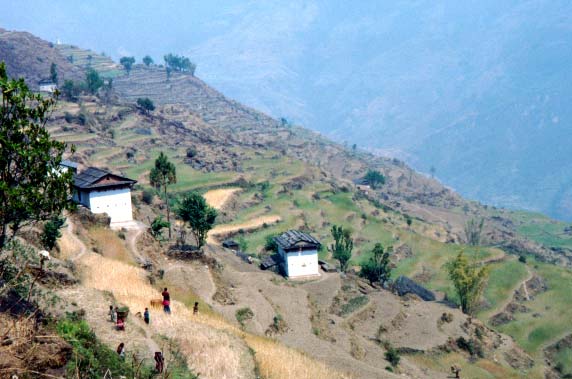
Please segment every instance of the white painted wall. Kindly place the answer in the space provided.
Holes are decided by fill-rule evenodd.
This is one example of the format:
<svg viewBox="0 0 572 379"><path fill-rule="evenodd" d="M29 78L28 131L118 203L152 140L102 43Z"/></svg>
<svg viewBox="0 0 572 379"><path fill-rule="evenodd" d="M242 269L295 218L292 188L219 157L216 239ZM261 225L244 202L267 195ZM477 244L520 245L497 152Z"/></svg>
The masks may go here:
<svg viewBox="0 0 572 379"><path fill-rule="evenodd" d="M284 266L287 276L293 278L303 276L319 275L318 255L317 250L307 250L303 251L283 253L286 258Z"/></svg>
<svg viewBox="0 0 572 379"><path fill-rule="evenodd" d="M57 85L55 84L43 84L39 86L40 88L40 92L44 92L53 93L57 89Z"/></svg>
<svg viewBox="0 0 572 379"><path fill-rule="evenodd" d="M97 191L93 191L89 193L89 207L92 213L96 214L101 213L107 213L111 218L111 223L113 223L133 220L132 214L131 193L129 188L123 188L125 189L120 189ZM82 204L83 202L83 193L82 195Z"/></svg>

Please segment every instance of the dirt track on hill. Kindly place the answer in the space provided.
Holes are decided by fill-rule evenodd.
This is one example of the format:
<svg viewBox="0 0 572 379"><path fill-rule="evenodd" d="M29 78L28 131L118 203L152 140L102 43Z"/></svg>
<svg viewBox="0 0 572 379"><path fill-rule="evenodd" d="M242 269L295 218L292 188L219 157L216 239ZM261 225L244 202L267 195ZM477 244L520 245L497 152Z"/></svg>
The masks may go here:
<svg viewBox="0 0 572 379"><path fill-rule="evenodd" d="M210 190L203 195L208 204L218 210L222 208L226 203L233 195L242 190L239 188L225 188L221 189Z"/></svg>

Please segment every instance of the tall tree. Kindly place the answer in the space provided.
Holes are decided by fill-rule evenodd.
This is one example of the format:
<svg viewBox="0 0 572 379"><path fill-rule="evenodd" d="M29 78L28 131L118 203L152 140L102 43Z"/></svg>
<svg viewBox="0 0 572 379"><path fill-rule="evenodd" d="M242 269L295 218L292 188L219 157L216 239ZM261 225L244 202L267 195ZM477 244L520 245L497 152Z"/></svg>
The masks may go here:
<svg viewBox="0 0 572 379"><path fill-rule="evenodd" d="M188 224L199 248L200 248L205 244L208 231L211 229L214 224L217 214L217 210L209 206L203 196L196 192L191 192L184 197L177 209L177 214L182 220Z"/></svg>
<svg viewBox="0 0 572 379"><path fill-rule="evenodd" d="M58 77L57 66L56 64L52 62L50 68L50 77L53 83L58 84Z"/></svg>
<svg viewBox="0 0 572 379"><path fill-rule="evenodd" d="M168 185L176 183L176 168L174 164L170 162L162 151L159 156L155 161L155 167L150 172L150 184L159 190L163 189L167 210L167 221L169 224L169 240L171 237L170 206L167 189Z"/></svg>
<svg viewBox="0 0 572 379"><path fill-rule="evenodd" d="M29 90L23 79L13 80L8 78L5 65L2 61L0 65L0 89L1 93L0 124L0 250L13 238L24 225L40 221L45 221L71 207L68 199L72 189L72 173L60 171L60 163L66 148L65 143L52 140L45 126L47 119L55 104L55 99L51 98L45 99Z"/></svg>
<svg viewBox="0 0 572 379"><path fill-rule="evenodd" d="M351 233L349 229L345 229L341 226L333 225L331 231L332 235L334 239L334 244L331 245L331 250L333 258L339 261L340 265L340 268L344 273L346 270L352 255L353 245L353 241L351 237Z"/></svg>
<svg viewBox="0 0 572 379"><path fill-rule="evenodd" d="M104 83L100 76L98 72L91 68L87 70L86 75L86 84L88 91L92 94L96 94L101 87L102 87Z"/></svg>
<svg viewBox="0 0 572 379"><path fill-rule="evenodd" d="M485 265L480 266L475 263L470 263L462 251L455 258L446 264L446 268L448 272L449 278L452 281L459 299L462 311L468 315L473 313L479 301L486 284L489 273L489 267Z"/></svg>
<svg viewBox="0 0 572 379"><path fill-rule="evenodd" d="M148 55L146 55L142 60L145 65L145 66L149 66L154 63L153 59Z"/></svg>
<svg viewBox="0 0 572 379"><path fill-rule="evenodd" d="M384 184L385 184L385 176L380 173L379 171L373 170L368 170L368 171L364 177L364 179L368 181L372 188L375 189Z"/></svg>
<svg viewBox="0 0 572 379"><path fill-rule="evenodd" d="M481 244L481 237L484 226L484 217L479 220L472 218L466 222L464 230L466 238L467 244L473 246L477 246Z"/></svg>
<svg viewBox="0 0 572 379"><path fill-rule="evenodd" d="M135 58L133 57L121 57L120 59L120 63L124 68L127 72L129 74L131 70L133 65L135 62Z"/></svg>
<svg viewBox="0 0 572 379"><path fill-rule="evenodd" d="M368 261L361 265L360 275L368 279L371 283L378 282L382 284L389 280L391 275L390 258L390 254L392 251L392 246L384 250L383 246L377 242L372 251L372 255Z"/></svg>

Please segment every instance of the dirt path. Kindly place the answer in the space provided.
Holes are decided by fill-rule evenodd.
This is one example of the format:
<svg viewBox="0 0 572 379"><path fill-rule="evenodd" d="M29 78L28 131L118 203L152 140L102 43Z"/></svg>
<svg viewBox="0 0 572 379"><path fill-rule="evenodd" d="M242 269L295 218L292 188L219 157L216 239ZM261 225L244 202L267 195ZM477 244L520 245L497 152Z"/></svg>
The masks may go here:
<svg viewBox="0 0 572 379"><path fill-rule="evenodd" d="M509 304L514 301L514 297L516 292L519 288L523 287L526 295L527 300L529 300L528 292L527 288L526 283L533 278L534 275L528 266L526 265L527 275L522 281L518 282L515 286L511 291L512 295L506 299L495 308L490 310L485 313L487 319L492 316L504 311Z"/></svg>
<svg viewBox="0 0 572 379"><path fill-rule="evenodd" d="M241 190L241 188L225 188L221 189L217 189L206 192L203 196L209 205L213 207L218 210L222 208L225 204L233 195Z"/></svg>
<svg viewBox="0 0 572 379"><path fill-rule="evenodd" d="M64 260L67 259L74 261L82 257L87 251L85 244L75 235L74 230L74 225L72 220L68 217L66 220L67 226L62 232L62 238L58 242L60 249L60 258Z"/></svg>
<svg viewBox="0 0 572 379"><path fill-rule="evenodd" d="M214 237L228 234L239 231L239 230L250 231L263 227L264 224L272 224L281 221L281 217L277 215L268 215L264 216L261 216L240 224L229 224L219 225L215 227L210 231L208 235L207 242L212 243L216 243Z"/></svg>

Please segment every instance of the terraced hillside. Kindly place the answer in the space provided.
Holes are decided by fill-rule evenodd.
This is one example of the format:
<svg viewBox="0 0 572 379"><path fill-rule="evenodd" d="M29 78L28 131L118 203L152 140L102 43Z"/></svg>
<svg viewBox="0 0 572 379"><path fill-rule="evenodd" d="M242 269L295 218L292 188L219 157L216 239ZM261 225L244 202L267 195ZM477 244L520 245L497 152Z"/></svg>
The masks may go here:
<svg viewBox="0 0 572 379"><path fill-rule="evenodd" d="M570 253L556 243L544 246L538 230L526 229L529 217L467 201L431 178L418 174L397 160L383 159L333 143L305 129L282 124L225 97L193 76L174 73L168 80L160 68L136 67L130 75L115 78L118 101L101 101L96 97L81 97L78 103L60 102L48 126L53 137L75 144L78 150L72 158L83 164L107 168L138 180L133 197L136 218L147 225L156 215L164 213L164 202L155 192L150 200L143 200L143 191L152 192L147 176L159 152L164 152L177 168L177 183L170 187L172 207L186 191L236 190L219 205L219 216L205 253L218 264L180 261L168 254L169 243L161 245L143 231L122 243L113 233L104 241L129 245L128 253L105 257L138 266L146 258L164 274L154 273L154 280L162 280L186 306L200 300L202 311L224 316L224 330L230 322L237 328L236 311L249 306L254 315L241 326L256 336L279 328L272 338L337 367L345 363L360 377L396 377L386 371L385 353L391 345L401 349L403 362L398 369L405 377L442 378L453 364L461 365L466 376L477 378L540 378L558 375L551 367L558 365L565 374L572 369L567 342L572 331L566 315L572 289L570 270L549 262L570 263ZM327 246L331 245L330 227L335 224L352 228L355 247L352 266L369 259L375 242L393 247L394 277L403 273L436 292L440 301L422 304L417 298L399 298L389 292L376 289L353 276L326 275L319 282L293 283L241 261L230 251L218 247L221 240L229 235L237 238L255 263L269 255L265 247L268 238L291 227L309 231ZM462 249L473 261L491 265L491 276L475 323L450 307L456 298L442 266ZM379 190L359 191L350 180L363 176L368 169L379 169L388 180ZM486 225L481 246L467 246L463 229L467 220L483 217ZM147 95L161 105L151 114L142 113L134 104L135 98ZM97 275L86 275L91 290L110 291L117 297L129 301L125 294L97 281ZM232 333L262 355L268 340L246 337L233 328ZM84 242L95 246L102 255L109 254L97 244L99 231L87 230ZM99 266L100 258L92 253L85 260L89 270ZM478 353L457 342L460 336L481 347ZM336 264L326 248L319 253L323 259ZM279 314L291 329L282 328L273 318ZM281 378L278 374L267 374L266 379ZM543 228L549 222L535 219ZM139 281L143 270L134 270Z"/></svg>
<svg viewBox="0 0 572 379"><path fill-rule="evenodd" d="M84 70L80 67L73 65L62 56L54 44L43 40L29 33L10 31L0 28L0 60L6 63L8 76L15 78L25 78L27 84L34 90L39 89L38 82L43 79L50 79L50 68L52 63L56 63L59 79L62 84L64 79L83 80L85 75Z"/></svg>
<svg viewBox="0 0 572 379"><path fill-rule="evenodd" d="M62 56L64 56L68 61L74 65L85 69L92 68L100 73L103 77L114 77L125 73L122 66L116 63L110 58L101 54L96 53L90 50L81 49L79 47L67 44L56 44L55 46Z"/></svg>

